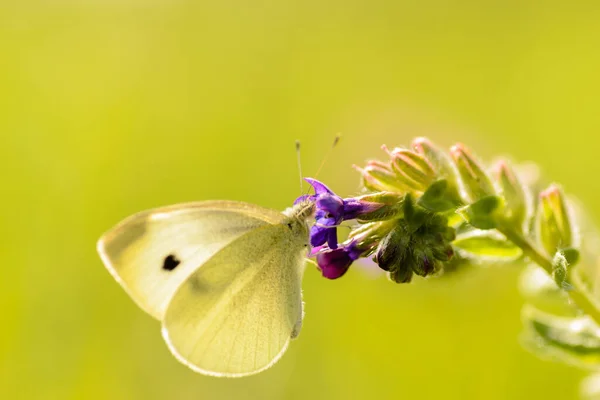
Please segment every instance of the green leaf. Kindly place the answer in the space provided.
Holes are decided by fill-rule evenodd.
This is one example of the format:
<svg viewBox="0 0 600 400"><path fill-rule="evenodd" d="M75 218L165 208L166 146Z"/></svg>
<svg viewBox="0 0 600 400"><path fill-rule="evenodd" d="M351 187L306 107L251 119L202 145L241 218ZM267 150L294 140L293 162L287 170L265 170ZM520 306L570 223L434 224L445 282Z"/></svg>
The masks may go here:
<svg viewBox="0 0 600 400"><path fill-rule="evenodd" d="M487 230L496 228L498 221L498 217L504 205L503 198L496 196L486 196L475 202L459 209L457 211L469 224L476 228Z"/></svg>
<svg viewBox="0 0 600 400"><path fill-rule="evenodd" d="M540 311L530 306L526 306L523 310L523 321L525 325L525 330L522 336L522 343L526 348L542 358L561 362L587 369L597 369L600 364L600 329L592 320L587 317L567 318L554 316Z"/></svg>
<svg viewBox="0 0 600 400"><path fill-rule="evenodd" d="M452 244L467 256L486 259L485 260L506 262L514 260L522 256L522 250L504 237L497 233L489 231L473 231L459 236Z"/></svg>
<svg viewBox="0 0 600 400"><path fill-rule="evenodd" d="M444 212L456 208L462 204L448 192L448 182L444 178L431 184L419 199L417 204L433 212Z"/></svg>

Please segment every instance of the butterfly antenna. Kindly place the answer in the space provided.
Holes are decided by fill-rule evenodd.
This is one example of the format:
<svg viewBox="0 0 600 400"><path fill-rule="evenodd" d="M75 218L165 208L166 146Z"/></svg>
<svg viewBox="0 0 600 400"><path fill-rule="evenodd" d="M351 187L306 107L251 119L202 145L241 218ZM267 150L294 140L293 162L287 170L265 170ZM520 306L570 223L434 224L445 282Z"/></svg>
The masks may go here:
<svg viewBox="0 0 600 400"><path fill-rule="evenodd" d="M341 138L341 134L339 132L335 137L331 147L330 147L328 151L324 157L320 165L315 174L315 179L317 178L320 172L326 163L333 150L339 142Z"/></svg>
<svg viewBox="0 0 600 400"><path fill-rule="evenodd" d="M300 182L300 193L303 193L303 178L301 160L300 143L299 139L295 141L295 146L297 158L297 165L299 174Z"/></svg>

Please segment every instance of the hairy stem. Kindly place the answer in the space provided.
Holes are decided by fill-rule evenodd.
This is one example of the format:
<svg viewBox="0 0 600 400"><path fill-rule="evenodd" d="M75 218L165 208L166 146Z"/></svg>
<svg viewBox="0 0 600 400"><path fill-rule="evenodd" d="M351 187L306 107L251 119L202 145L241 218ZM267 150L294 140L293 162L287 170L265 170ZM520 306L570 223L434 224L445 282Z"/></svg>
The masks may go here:
<svg viewBox="0 0 600 400"><path fill-rule="evenodd" d="M552 277L553 269L551 260L538 250L534 244L526 237L519 232L510 227L500 223L497 230L506 236L509 240L522 249L523 253L534 262L544 269ZM579 281L574 281L569 277L566 282L574 286L575 290L567 291L571 299L583 312L589 316L600 326L600 311L594 301L589 297L587 292L581 285Z"/></svg>

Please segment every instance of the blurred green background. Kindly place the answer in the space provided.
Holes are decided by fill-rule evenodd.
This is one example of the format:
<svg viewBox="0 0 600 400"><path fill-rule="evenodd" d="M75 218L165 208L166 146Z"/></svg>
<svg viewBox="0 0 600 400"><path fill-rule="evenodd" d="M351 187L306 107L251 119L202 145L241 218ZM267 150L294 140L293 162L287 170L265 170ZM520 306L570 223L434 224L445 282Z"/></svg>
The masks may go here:
<svg viewBox="0 0 600 400"><path fill-rule="evenodd" d="M415 135L425 135L445 146L461 140L485 158L508 153L517 160L536 160L546 174L584 201L597 221L600 193L597 189L600 71L600 7L597 2L473 1L315 1L51 0L0 0L0 174L2 181L0 243L2 263L0 281L0 398L75 399L346 399L350 398L485 399L575 398L582 371L537 359L518 346L521 300L517 291L518 266L477 268L446 278L398 286L356 267L340 280L327 281L310 265L305 275L306 317L302 333L276 367L254 377L232 380L199 376L178 363L163 344L158 323L140 311L104 269L94 249L97 238L126 215L151 207L192 200L233 198L283 210L299 193L293 140L302 140L304 173L313 175L337 131L345 136L319 177L345 197L358 191L358 178L350 165L383 155L379 146L408 144Z"/></svg>

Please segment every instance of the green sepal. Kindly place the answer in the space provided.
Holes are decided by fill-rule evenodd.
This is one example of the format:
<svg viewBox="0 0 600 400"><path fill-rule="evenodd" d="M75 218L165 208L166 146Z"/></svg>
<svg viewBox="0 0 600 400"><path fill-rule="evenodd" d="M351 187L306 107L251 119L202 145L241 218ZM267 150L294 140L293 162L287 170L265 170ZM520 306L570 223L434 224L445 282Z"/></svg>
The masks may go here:
<svg viewBox="0 0 600 400"><path fill-rule="evenodd" d="M563 255L568 263L569 267L571 267L575 266L578 262L580 257L580 251L574 248L570 247L569 248L565 248L560 250Z"/></svg>
<svg viewBox="0 0 600 400"><path fill-rule="evenodd" d="M460 200L451 192L448 191L449 187L447 179L440 179L430 185L417 202L418 205L433 212L444 212L459 207L461 204Z"/></svg>
<svg viewBox="0 0 600 400"><path fill-rule="evenodd" d="M408 229L413 232L420 228L426 221L430 213L415 204L410 192L405 195L403 206L404 218L407 224Z"/></svg>
<svg viewBox="0 0 600 400"><path fill-rule="evenodd" d="M504 205L504 202L502 198L498 196L486 196L467 206L458 209L457 211L469 224L478 229L488 230L489 229L496 229L498 222L498 217Z"/></svg>

